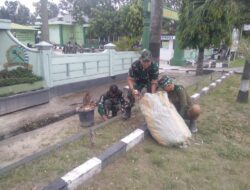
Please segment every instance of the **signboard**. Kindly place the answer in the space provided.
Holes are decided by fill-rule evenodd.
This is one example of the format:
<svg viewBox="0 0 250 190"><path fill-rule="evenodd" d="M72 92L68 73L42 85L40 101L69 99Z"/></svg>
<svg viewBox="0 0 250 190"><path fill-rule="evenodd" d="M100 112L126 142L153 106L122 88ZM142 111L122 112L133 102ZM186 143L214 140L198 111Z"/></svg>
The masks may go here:
<svg viewBox="0 0 250 190"><path fill-rule="evenodd" d="M166 18L174 20L179 20L178 12L172 10L166 7L164 7L163 10L163 17Z"/></svg>
<svg viewBox="0 0 250 190"><path fill-rule="evenodd" d="M178 12L174 11L169 8L165 6L164 5L163 12L163 18L167 18L169 19L178 21L179 19ZM151 4L149 1L146 7L146 10L149 12L151 12Z"/></svg>
<svg viewBox="0 0 250 190"><path fill-rule="evenodd" d="M162 40L166 41L173 40L175 39L175 36L169 35L161 35L161 40L164 41Z"/></svg>
<svg viewBox="0 0 250 190"><path fill-rule="evenodd" d="M250 31L250 24L245 24L243 28L243 31Z"/></svg>

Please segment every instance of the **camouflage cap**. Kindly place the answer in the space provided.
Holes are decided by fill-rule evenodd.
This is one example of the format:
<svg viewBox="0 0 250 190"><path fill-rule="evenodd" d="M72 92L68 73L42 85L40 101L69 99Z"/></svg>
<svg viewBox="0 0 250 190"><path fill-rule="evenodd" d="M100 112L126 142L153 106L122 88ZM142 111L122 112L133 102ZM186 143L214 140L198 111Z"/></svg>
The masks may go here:
<svg viewBox="0 0 250 190"><path fill-rule="evenodd" d="M164 75L164 77L163 75L159 81L158 80L158 85L162 88L164 88L166 85L174 83L173 82L173 78L167 77L169 76Z"/></svg>
<svg viewBox="0 0 250 190"><path fill-rule="evenodd" d="M152 57L151 52L145 49L144 49L141 54L140 60L141 59L143 61L151 61L152 59Z"/></svg>

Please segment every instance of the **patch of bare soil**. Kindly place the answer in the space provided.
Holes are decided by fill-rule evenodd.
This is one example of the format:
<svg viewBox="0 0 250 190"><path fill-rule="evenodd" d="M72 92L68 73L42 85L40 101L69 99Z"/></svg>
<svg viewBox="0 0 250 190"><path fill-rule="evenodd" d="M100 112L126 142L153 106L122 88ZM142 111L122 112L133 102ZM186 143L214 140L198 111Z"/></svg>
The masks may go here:
<svg viewBox="0 0 250 190"><path fill-rule="evenodd" d="M88 129L80 127L80 122L78 116L79 115L75 115L70 117L42 128L26 133L18 135L12 138L10 138L0 142L0 168L5 167L22 159L33 154L41 151L62 141L71 136ZM101 123L101 120L95 112L96 117L95 120L95 124Z"/></svg>

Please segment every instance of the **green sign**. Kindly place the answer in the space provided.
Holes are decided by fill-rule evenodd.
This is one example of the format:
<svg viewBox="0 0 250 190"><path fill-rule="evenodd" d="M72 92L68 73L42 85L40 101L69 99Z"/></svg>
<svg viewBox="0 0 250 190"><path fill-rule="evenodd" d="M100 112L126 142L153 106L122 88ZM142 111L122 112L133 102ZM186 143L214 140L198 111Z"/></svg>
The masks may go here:
<svg viewBox="0 0 250 190"><path fill-rule="evenodd" d="M163 12L163 17L166 18L173 20L179 20L178 12L172 10L167 7L164 7Z"/></svg>
<svg viewBox="0 0 250 190"><path fill-rule="evenodd" d="M147 49L149 48L150 28L150 20L151 4L150 0L144 0L143 3L143 18L144 16L143 23L143 31L142 40L143 48ZM163 12L163 17L168 19L175 20L179 20L178 12L174 11L169 8L165 6L164 5Z"/></svg>
<svg viewBox="0 0 250 190"><path fill-rule="evenodd" d="M178 21L179 19L178 12L177 12L166 6L164 6L163 11L163 18L167 18L172 20L176 20ZM148 2L146 8L147 11L150 12L151 12L151 2Z"/></svg>

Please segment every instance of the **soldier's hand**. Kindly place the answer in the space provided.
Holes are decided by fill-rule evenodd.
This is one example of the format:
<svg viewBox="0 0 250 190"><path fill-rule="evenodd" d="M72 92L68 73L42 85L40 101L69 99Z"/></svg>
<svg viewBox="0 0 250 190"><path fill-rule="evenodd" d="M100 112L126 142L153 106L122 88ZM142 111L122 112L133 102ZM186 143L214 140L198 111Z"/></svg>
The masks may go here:
<svg viewBox="0 0 250 190"><path fill-rule="evenodd" d="M132 92L133 96L139 96L139 91L135 89L133 89Z"/></svg>

